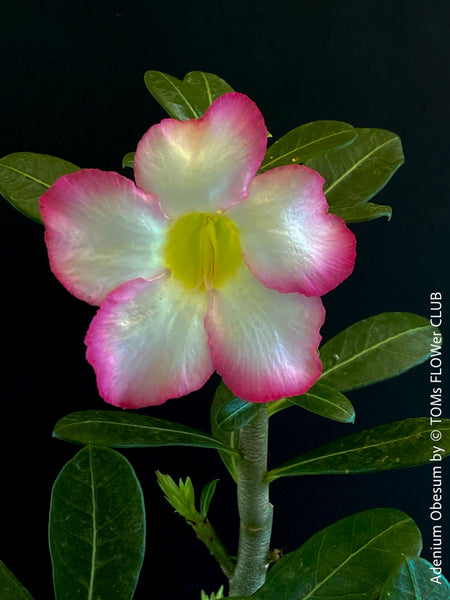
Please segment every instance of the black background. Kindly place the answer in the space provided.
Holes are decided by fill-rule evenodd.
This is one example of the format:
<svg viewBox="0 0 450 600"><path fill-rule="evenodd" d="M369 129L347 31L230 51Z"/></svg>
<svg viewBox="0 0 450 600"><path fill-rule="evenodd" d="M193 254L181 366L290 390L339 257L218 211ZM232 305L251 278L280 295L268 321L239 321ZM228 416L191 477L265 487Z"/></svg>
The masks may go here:
<svg viewBox="0 0 450 600"><path fill-rule="evenodd" d="M1 119L1 156L18 150L53 154L82 166L121 171L121 157L135 147L142 134L165 115L144 87L143 73L152 68L181 77L191 69L216 73L257 102L275 139L301 123L321 119L343 120L356 125L394 130L402 137L407 161L375 201L393 206L393 218L350 226L358 238L358 260L353 276L324 299L328 316L322 333L325 340L356 320L385 311L402 310L429 315L429 292L448 290L448 127L448 47L449 10L447 1L389 0L298 0L176 3L115 0L109 1L3 0L0 9ZM0 556L37 600L52 597L50 561L47 548L47 514L52 481L77 448L50 437L55 421L74 410L108 408L97 394L93 372L85 360L83 338L95 310L69 295L49 271L41 227L1 203L2 373L1 419L2 471ZM136 598L199 600L201 588L212 591L225 581L208 553L162 499L153 475L156 468L175 477L190 475L198 489L212 478L221 477L212 508L212 520L229 547L235 549L237 520L233 485L213 450L167 448L126 451L142 482L148 511L148 548ZM292 551L317 530L342 517L370 507L385 506L401 509L417 520L424 537L424 556L430 559L431 527L428 508L431 501L431 467L356 476L290 478L271 486L275 513L273 546ZM399 378L348 394L357 410L356 425L336 424L294 408L279 414L272 421L271 466L316 445L382 423L429 413L429 366L425 364ZM218 381L213 378L202 392L142 412L207 429L209 400Z"/></svg>

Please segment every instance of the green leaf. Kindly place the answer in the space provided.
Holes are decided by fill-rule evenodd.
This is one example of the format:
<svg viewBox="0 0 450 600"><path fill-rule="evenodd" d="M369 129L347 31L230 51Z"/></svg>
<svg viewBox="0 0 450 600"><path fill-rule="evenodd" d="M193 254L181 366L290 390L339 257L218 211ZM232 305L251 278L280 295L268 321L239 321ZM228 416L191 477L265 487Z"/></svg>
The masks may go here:
<svg viewBox="0 0 450 600"><path fill-rule="evenodd" d="M450 596L450 585L443 575L433 572L434 566L423 558L415 557L413 558L405 558L397 571L393 573L384 586L379 600L449 600Z"/></svg>
<svg viewBox="0 0 450 600"><path fill-rule="evenodd" d="M316 534L297 550L283 557L276 562L268 574L266 582L257 592L259 600L274 600L280 598L284 600L296 600L350 598L357 600L373 600L378 597L383 584L388 578L391 572L401 564L403 554L414 556L419 554L421 547L421 535L412 519L400 511L382 508L365 511L338 521Z"/></svg>
<svg viewBox="0 0 450 600"><path fill-rule="evenodd" d="M340 208L337 210L330 208L330 211L340 216L345 222L349 223L369 221L382 217L387 217L389 221L392 216L392 208L387 205L379 205L370 202L366 203L356 204L352 206Z"/></svg>
<svg viewBox="0 0 450 600"><path fill-rule="evenodd" d="M212 592L210 596L205 593L203 589L201 592L201 600L216 600L223 599L223 584L216 593Z"/></svg>
<svg viewBox="0 0 450 600"><path fill-rule="evenodd" d="M181 120L193 119L201 117L214 100L224 94L234 91L226 82L216 75L199 71L189 72L182 81L173 76L154 70L145 72L144 78L145 84L152 95L171 117Z"/></svg>
<svg viewBox="0 0 450 600"><path fill-rule="evenodd" d="M206 518L209 510L210 504L214 494L217 485L218 479L214 479L203 487L201 494L200 503L200 513L204 519Z"/></svg>
<svg viewBox="0 0 450 600"><path fill-rule="evenodd" d="M265 477L268 482L280 477L302 475L363 473L428 464L436 448L442 451L436 450L437 461L450 454L450 419L442 419L438 425L431 426L429 416L402 420L369 429L329 443L307 452L270 471ZM429 436L433 430L438 430L442 438L436 442Z"/></svg>
<svg viewBox="0 0 450 600"><path fill-rule="evenodd" d="M316 383L311 387L309 391L301 395L282 399L275 402L271 402L268 407L270 416L283 409L294 405L299 406L311 412L339 422L349 423L353 423L355 419L355 411L351 403L344 395L333 388L327 386L320 383Z"/></svg>
<svg viewBox="0 0 450 600"><path fill-rule="evenodd" d="M220 428L217 423L217 415L222 407L230 402L235 396L223 382L221 382L216 389L211 408L211 427L213 436L238 452L239 444L239 431L225 431ZM237 474L236 461L237 457L230 454L219 451L219 455L230 473L234 480L237 481Z"/></svg>
<svg viewBox="0 0 450 600"><path fill-rule="evenodd" d="M0 598L6 600L34 600L30 594L9 570L1 560L0 562Z"/></svg>
<svg viewBox="0 0 450 600"><path fill-rule="evenodd" d="M122 162L122 166L123 168L127 167L134 168L134 166L135 152L129 152L123 157Z"/></svg>
<svg viewBox="0 0 450 600"><path fill-rule="evenodd" d="M156 471L157 481L167 500L175 510L179 514L188 520L196 521L202 518L195 507L195 493L191 479L188 476L184 482L180 477L178 485L170 475L164 474Z"/></svg>
<svg viewBox="0 0 450 600"><path fill-rule="evenodd" d="M265 171L283 165L302 163L316 155L326 152L332 149L347 146L356 138L358 132L350 125L344 122L320 120L302 125L290 131L270 146L260 167L260 171Z"/></svg>
<svg viewBox="0 0 450 600"><path fill-rule="evenodd" d="M220 408L217 412L216 419L217 426L224 431L236 431L240 429L250 422L254 418L261 408L259 404L248 402L236 397L234 397L222 406Z"/></svg>
<svg viewBox="0 0 450 600"><path fill-rule="evenodd" d="M320 356L324 367L319 382L341 391L349 390L366 386L398 375L423 362L429 357L435 329L426 318L410 313L393 312L376 315L358 322L341 332L320 348Z"/></svg>
<svg viewBox="0 0 450 600"><path fill-rule="evenodd" d="M77 166L67 161L49 155L26 152L11 153L0 160L0 193L18 210L28 217L42 224L42 219L40 214L39 199L48 188L61 176L79 170Z"/></svg>
<svg viewBox="0 0 450 600"><path fill-rule="evenodd" d="M176 423L130 412L106 411L82 411L69 414L57 422L53 433L54 437L77 444L93 444L101 446L120 447L147 447L177 445L220 449L225 452L233 452L233 450L213 437L201 431Z"/></svg>
<svg viewBox="0 0 450 600"><path fill-rule="evenodd" d="M87 446L65 465L55 482L52 493L49 529L49 536L56 600L92 600L96 598L107 598L111 600L131 600L136 586L144 555L145 537L145 512L141 488L130 464L117 452L110 449Z"/></svg>
<svg viewBox="0 0 450 600"><path fill-rule="evenodd" d="M404 161L403 153L400 138L392 132L380 129L356 129L358 136L356 140L350 145L332 152L316 156L304 163L319 172L325 179L324 191L330 207L330 211L340 216L348 222L364 221L374 219L384 214L390 217L391 211L390 207L386 206L364 205L384 187L395 172Z"/></svg>

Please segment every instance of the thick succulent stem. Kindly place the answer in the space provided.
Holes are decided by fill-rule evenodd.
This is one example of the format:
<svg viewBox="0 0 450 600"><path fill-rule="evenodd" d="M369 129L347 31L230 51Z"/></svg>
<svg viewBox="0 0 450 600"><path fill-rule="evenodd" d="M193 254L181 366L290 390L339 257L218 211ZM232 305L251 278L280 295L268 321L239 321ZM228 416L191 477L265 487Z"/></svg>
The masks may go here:
<svg viewBox="0 0 450 600"><path fill-rule="evenodd" d="M269 501L269 484L264 482L263 478L267 470L268 428L268 408L264 405L252 421L240 430L240 449L243 455L237 466L238 476L237 484L238 492L238 503L240 519L240 529L238 553L236 565L233 575L230 581L230 596L250 596L264 583L267 570L267 562L272 526L272 518L273 508Z"/></svg>

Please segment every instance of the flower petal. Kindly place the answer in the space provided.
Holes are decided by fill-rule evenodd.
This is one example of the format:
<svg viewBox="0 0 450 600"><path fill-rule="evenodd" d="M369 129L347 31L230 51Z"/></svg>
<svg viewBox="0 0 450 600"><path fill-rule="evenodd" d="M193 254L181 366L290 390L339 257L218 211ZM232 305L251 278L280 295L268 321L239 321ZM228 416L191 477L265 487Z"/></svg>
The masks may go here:
<svg viewBox="0 0 450 600"><path fill-rule="evenodd" d="M138 279L125 283L108 295L91 324L86 337L87 358L96 371L98 388L102 397L109 403L126 408L136 408L160 404L171 398L180 397L202 387L214 370L209 351L204 323L208 302L207 293L187 292L183 287L166 274L159 278L149 281Z"/></svg>
<svg viewBox="0 0 450 600"><path fill-rule="evenodd" d="M178 121L174 119L164 119L161 123L151 127L138 144L135 160L135 176L137 185L148 192L156 194L166 215L172 219L193 212L209 212L226 209L245 198L247 186L261 164L266 148L267 132L262 115L256 106L247 96L237 93L229 93L220 97L212 104L201 118L196 120Z"/></svg>
<svg viewBox="0 0 450 600"><path fill-rule="evenodd" d="M55 275L72 294L92 304L99 305L109 292L124 282L138 277L151 278L161 274L164 270L161 255L161 249L168 223L157 202L153 197L137 189L133 182L119 174L91 169L86 169L61 177L40 199L42 217L46 226L46 240L51 267Z"/></svg>
<svg viewBox="0 0 450 600"><path fill-rule="evenodd" d="M332 214L327 214L328 206L322 190L324 180L318 173L307 167L291 165L274 169L254 178L249 187L249 195L245 202L232 208L227 214L238 226L244 259L252 272L267 287L283 292L299 292L308 296L323 295L341 283L352 271L354 266L356 241L354 235L346 226L343 220Z"/></svg>
<svg viewBox="0 0 450 600"><path fill-rule="evenodd" d="M321 366L317 350L321 337L319 333L325 314L320 298L308 298L299 294L283 294L265 287L251 275L246 266L242 265L234 278L230 278L221 288L212 292L212 302L205 321L214 366L225 382L236 395L243 399L254 402L263 402L306 392L320 376Z"/></svg>

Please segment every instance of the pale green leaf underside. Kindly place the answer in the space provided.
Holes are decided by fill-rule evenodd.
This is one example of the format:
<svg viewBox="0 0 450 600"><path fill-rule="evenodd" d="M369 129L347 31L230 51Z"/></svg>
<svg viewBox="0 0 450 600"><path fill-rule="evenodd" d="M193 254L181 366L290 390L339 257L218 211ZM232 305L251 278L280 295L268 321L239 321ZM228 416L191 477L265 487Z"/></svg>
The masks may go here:
<svg viewBox="0 0 450 600"><path fill-rule="evenodd" d="M0 599L5 600L34 600L30 594L11 572L4 564L1 560L0 563Z"/></svg>
<svg viewBox="0 0 450 600"><path fill-rule="evenodd" d="M101 597L110 600L132 600L143 560L145 543L145 513L141 488L128 461L117 452L111 449L87 446L65 465L55 482L52 493L49 529L49 538L53 569L56 600L94 600Z"/></svg>
<svg viewBox="0 0 450 600"><path fill-rule="evenodd" d="M450 585L443 575L437 576L433 570L433 565L424 559L417 557L413 558L405 558L397 571L394 572L385 584L381 593L380 600L449 600L450 596Z"/></svg>
<svg viewBox="0 0 450 600"><path fill-rule="evenodd" d="M312 157L304 163L319 172L325 179L324 191L331 211L349 222L364 221L369 220L385 215L390 217L391 213L390 207L367 204L369 200L381 190L404 161L404 157L400 138L392 132L380 129L369 129L356 129L358 136L356 140L348 146L334 151Z"/></svg>
<svg viewBox="0 0 450 600"><path fill-rule="evenodd" d="M442 449L439 456L444 457L450 454L450 419L444 419L437 425L431 426L429 417L421 417L394 422L366 430L321 446L303 454L270 471L266 476L268 481L287 476L333 474L363 473L428 464L433 452L433 443L430 438L430 432L438 428L443 438L435 445Z"/></svg>
<svg viewBox="0 0 450 600"><path fill-rule="evenodd" d="M343 331L322 346L319 353L324 367L319 382L341 391L349 390L365 386L396 376L421 363L430 355L430 344L433 338L433 333L437 329L432 327L426 318L409 313L394 312L384 313L359 321Z"/></svg>
<svg viewBox="0 0 450 600"><path fill-rule="evenodd" d="M93 444L101 446L118 447L147 447L176 445L213 448L233 452L228 446L211 436L201 431L176 423L130 412L104 411L79 411L63 417L56 425L54 431L54 436L69 442L80 444Z"/></svg>
<svg viewBox="0 0 450 600"><path fill-rule="evenodd" d="M266 583L257 592L260 600L335 600L375 600L393 569L397 569L402 560L402 554L413 556L419 555L421 548L421 535L414 522L402 512L390 509L372 509L346 518L333 524L316 534L297 550L281 558L268 573Z"/></svg>
<svg viewBox="0 0 450 600"><path fill-rule="evenodd" d="M182 81L173 76L157 71L147 71L144 76L145 84L152 95L171 117L181 120L200 118L216 98L234 90L225 81L216 75L199 71L189 72Z"/></svg>
<svg viewBox="0 0 450 600"><path fill-rule="evenodd" d="M358 132L350 125L344 122L323 120L304 124L292 130L283 136L269 147L260 168L261 172L283 165L302 163L316 155L330 150L349 145L356 137Z"/></svg>
<svg viewBox="0 0 450 600"><path fill-rule="evenodd" d="M26 152L18 152L6 156L0 160L0 193L20 212L38 222L42 223L39 205L39 199L52 184L61 176L79 170L77 166L67 161L49 155Z"/></svg>

